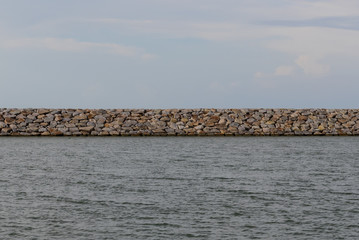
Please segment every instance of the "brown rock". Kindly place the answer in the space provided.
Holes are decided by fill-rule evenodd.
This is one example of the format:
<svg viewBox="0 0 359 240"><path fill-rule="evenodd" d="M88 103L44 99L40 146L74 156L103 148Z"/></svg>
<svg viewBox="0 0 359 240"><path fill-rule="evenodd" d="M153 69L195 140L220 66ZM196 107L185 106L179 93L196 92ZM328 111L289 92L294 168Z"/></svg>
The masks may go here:
<svg viewBox="0 0 359 240"><path fill-rule="evenodd" d="M84 131L89 132L93 130L95 128L92 126L88 126L86 127L81 127L77 128L81 131Z"/></svg>
<svg viewBox="0 0 359 240"><path fill-rule="evenodd" d="M322 131L326 128L322 125L320 125L318 128L318 130Z"/></svg>
<svg viewBox="0 0 359 240"><path fill-rule="evenodd" d="M15 120L15 118L7 117L5 117L5 123L8 124L13 123Z"/></svg>
<svg viewBox="0 0 359 240"><path fill-rule="evenodd" d="M73 119L78 120L86 120L87 119L87 115L82 113L78 115L77 114L74 118L73 116Z"/></svg>
<svg viewBox="0 0 359 240"><path fill-rule="evenodd" d="M37 113L40 114L46 114L50 112L50 110L48 109L38 109Z"/></svg>

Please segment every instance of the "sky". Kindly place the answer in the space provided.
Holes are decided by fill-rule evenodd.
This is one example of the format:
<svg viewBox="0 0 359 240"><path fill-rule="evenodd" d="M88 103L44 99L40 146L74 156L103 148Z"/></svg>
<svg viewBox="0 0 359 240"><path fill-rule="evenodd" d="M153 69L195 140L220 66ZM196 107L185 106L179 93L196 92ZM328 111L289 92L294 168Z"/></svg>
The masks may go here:
<svg viewBox="0 0 359 240"><path fill-rule="evenodd" d="M0 108L37 108L41 107L56 108L359 108L359 0L158 0L63 0L59 1L39 0L0 0Z"/></svg>

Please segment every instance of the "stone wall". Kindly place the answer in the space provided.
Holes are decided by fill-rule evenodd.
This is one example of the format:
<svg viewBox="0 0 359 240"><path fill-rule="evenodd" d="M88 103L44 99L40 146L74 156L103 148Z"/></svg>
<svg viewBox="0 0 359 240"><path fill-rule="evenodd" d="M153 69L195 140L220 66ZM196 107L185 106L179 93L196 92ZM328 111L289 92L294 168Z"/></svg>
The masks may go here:
<svg viewBox="0 0 359 240"><path fill-rule="evenodd" d="M236 109L119 109L107 110L99 109L95 110L91 109L0 109L0 136L88 136L106 136L110 135L119 136L175 136L190 136L237 135L297 135L301 136L314 135L359 135L359 109Z"/></svg>

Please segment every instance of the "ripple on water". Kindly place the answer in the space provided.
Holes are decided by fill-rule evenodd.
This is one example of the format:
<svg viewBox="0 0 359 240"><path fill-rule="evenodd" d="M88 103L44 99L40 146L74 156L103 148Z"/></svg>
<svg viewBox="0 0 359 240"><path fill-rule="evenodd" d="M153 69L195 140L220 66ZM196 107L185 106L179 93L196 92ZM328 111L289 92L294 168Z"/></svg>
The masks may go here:
<svg viewBox="0 0 359 240"><path fill-rule="evenodd" d="M192 239L357 239L359 214L359 138L353 137L310 138L292 137L184 138L178 137L152 138L18 138L0 138L0 239Z"/></svg>

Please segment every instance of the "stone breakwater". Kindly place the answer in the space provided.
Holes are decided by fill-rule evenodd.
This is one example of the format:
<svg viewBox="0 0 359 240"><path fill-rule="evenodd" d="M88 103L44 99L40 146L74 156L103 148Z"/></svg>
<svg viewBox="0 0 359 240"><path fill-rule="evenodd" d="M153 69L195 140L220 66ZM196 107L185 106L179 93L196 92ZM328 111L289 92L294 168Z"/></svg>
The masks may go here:
<svg viewBox="0 0 359 240"><path fill-rule="evenodd" d="M359 135L359 109L115 109L111 110L97 109L10 109L2 108L0 112L0 136L7 136L136 136L203 136L226 135L251 135L255 136L270 135L276 136L285 135L296 135L300 136L315 135Z"/></svg>

